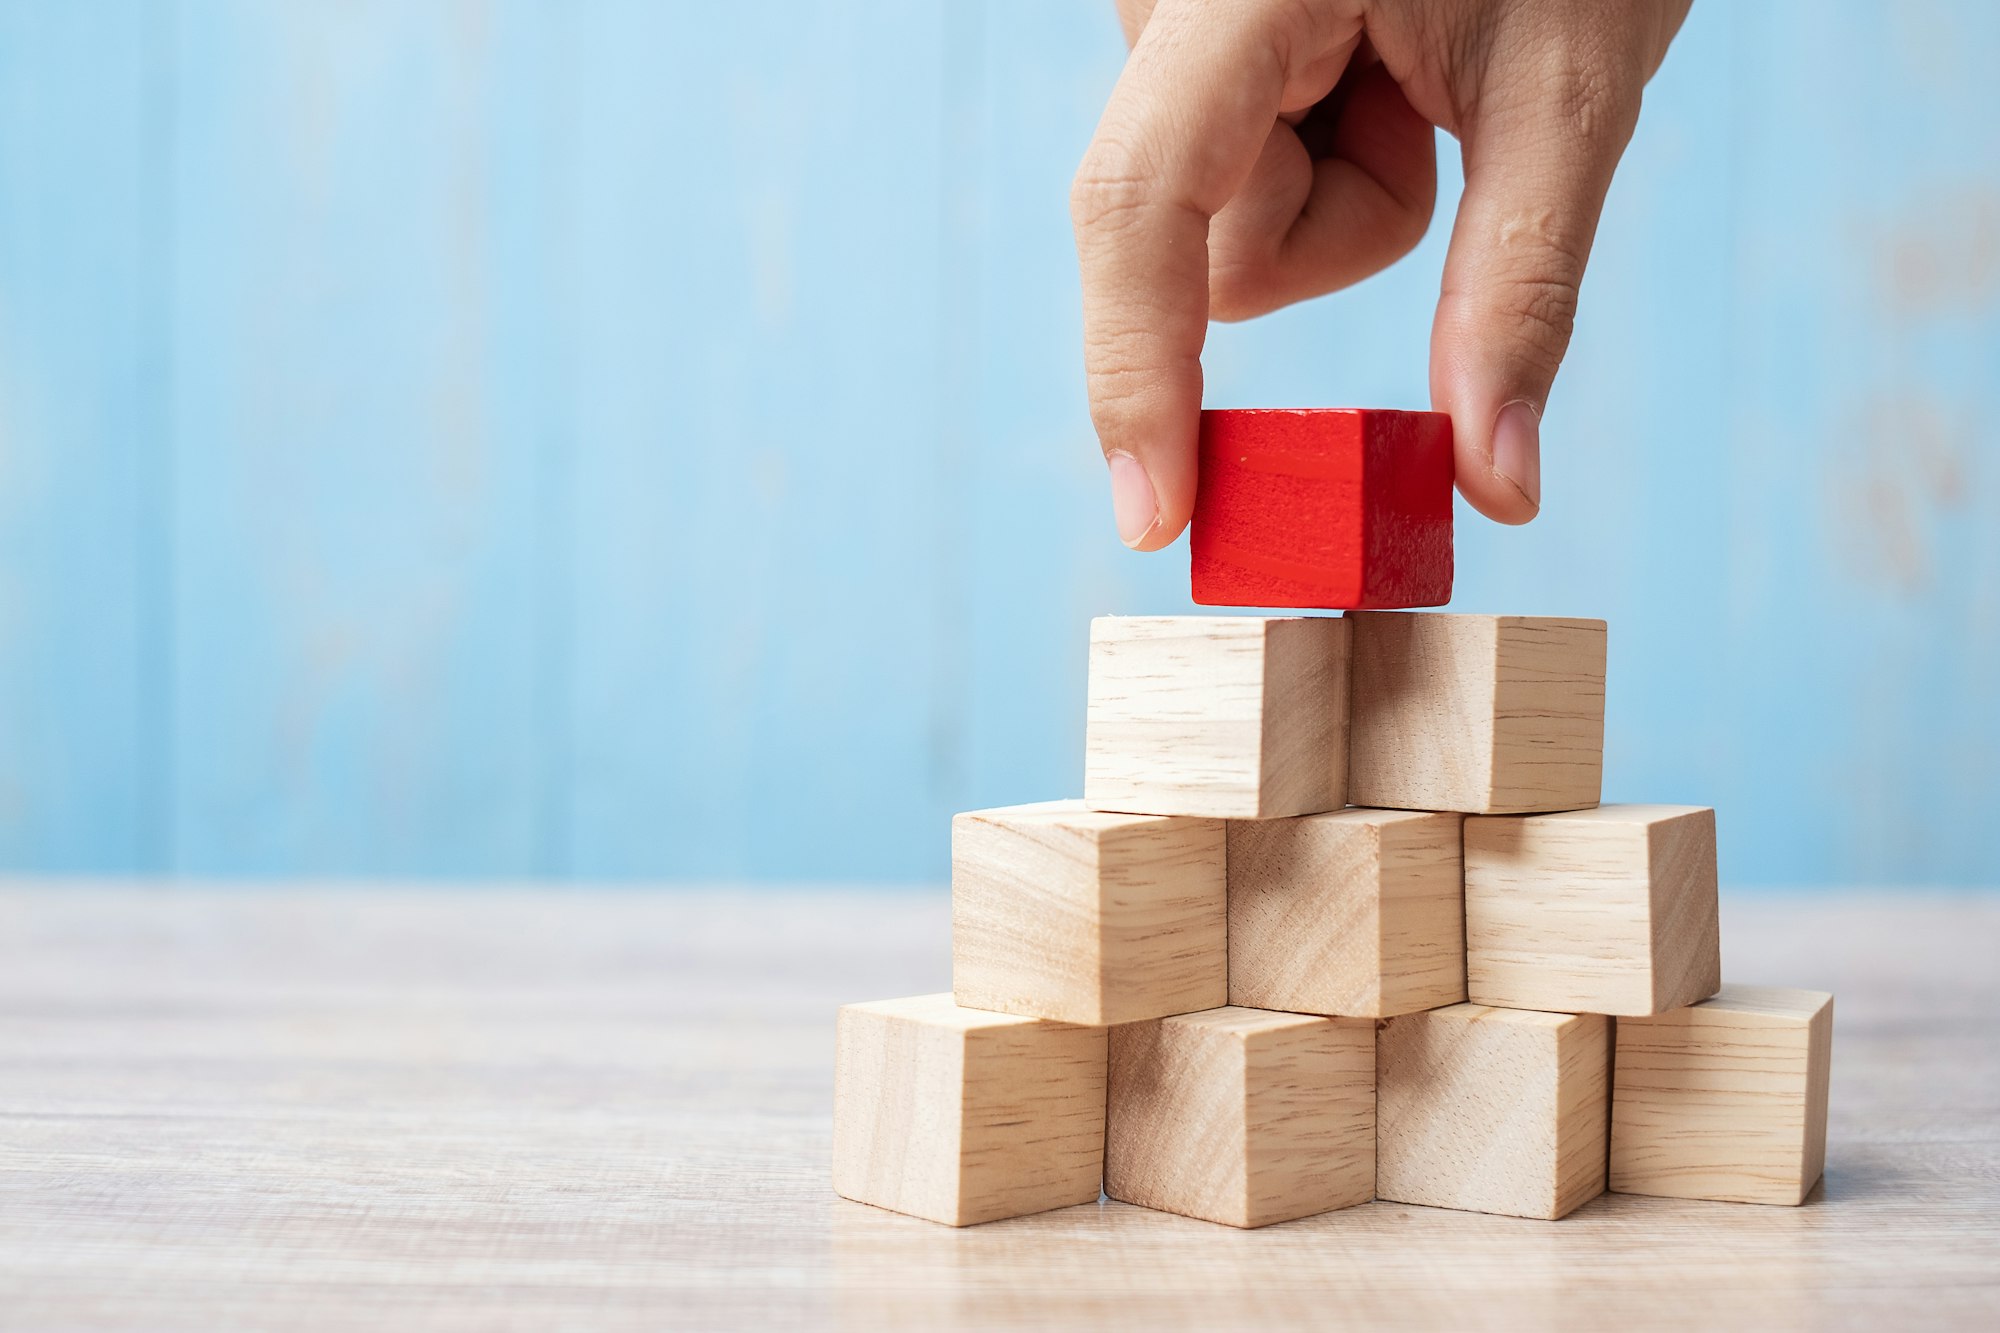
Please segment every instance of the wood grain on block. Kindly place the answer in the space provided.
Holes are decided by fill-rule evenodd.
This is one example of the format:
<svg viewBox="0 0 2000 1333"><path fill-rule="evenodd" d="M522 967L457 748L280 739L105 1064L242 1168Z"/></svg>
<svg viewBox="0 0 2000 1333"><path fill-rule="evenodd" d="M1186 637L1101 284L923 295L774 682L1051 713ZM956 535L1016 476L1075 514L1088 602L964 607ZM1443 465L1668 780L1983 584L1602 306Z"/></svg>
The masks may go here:
<svg viewBox="0 0 2000 1333"><path fill-rule="evenodd" d="M1450 600L1453 570L1452 531L1453 444L1450 417L1443 413L1355 409L1223 409L1200 413L1199 485L1189 531L1192 600L1202 605L1341 608L1439 606Z"/></svg>
<svg viewBox="0 0 2000 1333"><path fill-rule="evenodd" d="M1714 994L1721 984L1714 811L1700 806L1614 805L1546 815L1467 817L1464 828L1466 938L1469 997L1476 1003L1524 1009L1637 1016L1678 1008Z"/></svg>
<svg viewBox="0 0 2000 1333"><path fill-rule="evenodd" d="M959 1004L1091 1025L1121 1023L1208 1008L1227 1002L1225 832L1220 820L1095 812L1076 800L962 813L953 822L953 990Z"/></svg>
<svg viewBox="0 0 2000 1333"><path fill-rule="evenodd" d="M1598 804L1601 786L1606 627L1600 620L1423 613L1361 612L1345 617L1353 624L1349 798L1355 805L1478 813L1520 813L1584 808Z"/></svg>
<svg viewBox="0 0 2000 1333"><path fill-rule="evenodd" d="M1283 820L1230 822L1227 827L1229 994L1231 1004L1315 1014L1385 1017L1458 1003L1467 998L1459 815L1444 813L1350 809Z"/></svg>
<svg viewBox="0 0 2000 1333"><path fill-rule="evenodd" d="M1824 1170L1834 997L1824 992L1729 985L1703 1003L1647 1018L1618 1020L1609 1188L1621 1193L1785 1205L1801 1204Z"/></svg>
<svg viewBox="0 0 2000 1333"><path fill-rule="evenodd" d="M1227 1007L1112 1029L1111 1035L1105 1190L1114 1199L1240 1227L1256 1227L1366 1202L1374 1192L1374 1024L1366 1020L1324 1018Z"/></svg>
<svg viewBox="0 0 2000 1333"><path fill-rule="evenodd" d="M1377 1195L1383 1200L1543 1219L1560 1219L1605 1188L1611 1045L1610 1020L1602 1016L1549 1014L1465 1004L1384 1020L1377 1038Z"/></svg>
<svg viewBox="0 0 2000 1333"><path fill-rule="evenodd" d="M1338 617L1101 617L1092 622L1084 801L1100 810L1248 819L1281 817L1339 808L1347 802L1348 626Z"/></svg>
<svg viewBox="0 0 2000 1333"><path fill-rule="evenodd" d="M835 1192L850 1199L952 1225L967 1225L1096 1200L1101 1180L1106 1068L1105 1030L960 1008L948 994L843 1006L837 1020L833 1168Z"/></svg>

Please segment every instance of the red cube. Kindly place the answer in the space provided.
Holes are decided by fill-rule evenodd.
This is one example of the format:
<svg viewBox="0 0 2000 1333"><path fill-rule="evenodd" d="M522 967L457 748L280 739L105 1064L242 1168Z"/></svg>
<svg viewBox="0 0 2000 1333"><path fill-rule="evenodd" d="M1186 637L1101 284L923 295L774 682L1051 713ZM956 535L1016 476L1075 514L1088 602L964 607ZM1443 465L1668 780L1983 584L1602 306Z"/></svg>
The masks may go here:
<svg viewBox="0 0 2000 1333"><path fill-rule="evenodd" d="M1203 605L1343 609L1386 609L1443 605L1450 599L1453 572L1452 525L1453 448L1450 418L1442 413L1356 409L1207 410L1201 413L1199 486L1190 532L1193 601Z"/></svg>

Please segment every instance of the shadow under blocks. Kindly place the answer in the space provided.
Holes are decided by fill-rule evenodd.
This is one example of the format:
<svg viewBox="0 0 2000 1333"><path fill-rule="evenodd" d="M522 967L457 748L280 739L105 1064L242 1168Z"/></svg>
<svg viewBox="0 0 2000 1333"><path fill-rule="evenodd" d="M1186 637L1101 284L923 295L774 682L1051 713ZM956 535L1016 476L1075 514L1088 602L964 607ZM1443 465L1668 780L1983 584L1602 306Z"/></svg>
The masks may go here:
<svg viewBox="0 0 2000 1333"><path fill-rule="evenodd" d="M1207 615L1097 619L1092 623L1082 798L967 813L953 821L953 993L846 1006L838 1014L833 1183L843 1197L956 1226L1111 1199L1247 1229L1376 1200L1555 1220L1603 1192L1787 1205L1812 1197L1824 1163L1833 1010L1830 994L1728 982L1721 976L1714 810L1700 807L1600 804L1607 628L1603 620L1407 611L1450 599L1450 423L1432 413L1290 410L1203 413L1201 489L1191 541L1197 602L1337 610L1342 616Z"/></svg>

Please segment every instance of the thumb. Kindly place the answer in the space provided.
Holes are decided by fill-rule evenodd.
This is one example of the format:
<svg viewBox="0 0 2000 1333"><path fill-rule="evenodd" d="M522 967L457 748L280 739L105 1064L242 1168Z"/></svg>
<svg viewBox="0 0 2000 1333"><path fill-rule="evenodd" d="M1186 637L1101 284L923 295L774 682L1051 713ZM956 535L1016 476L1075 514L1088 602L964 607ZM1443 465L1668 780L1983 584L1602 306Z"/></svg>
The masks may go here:
<svg viewBox="0 0 2000 1333"><path fill-rule="evenodd" d="M1607 190L1637 118L1641 77L1620 80L1545 44L1521 48L1513 59L1496 50L1478 103L1462 126L1465 186L1448 253L1431 343L1431 387L1434 407L1453 417L1458 489L1479 512L1504 523L1526 523L1540 510L1540 416L1571 336L1579 289Z"/></svg>

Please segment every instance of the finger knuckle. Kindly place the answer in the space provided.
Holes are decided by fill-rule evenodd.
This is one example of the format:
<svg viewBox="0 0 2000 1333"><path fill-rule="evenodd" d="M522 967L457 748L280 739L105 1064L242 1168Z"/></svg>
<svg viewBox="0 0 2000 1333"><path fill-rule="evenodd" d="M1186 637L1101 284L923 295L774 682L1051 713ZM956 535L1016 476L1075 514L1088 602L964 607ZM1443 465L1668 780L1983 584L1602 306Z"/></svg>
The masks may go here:
<svg viewBox="0 0 2000 1333"><path fill-rule="evenodd" d="M1574 142L1625 141L1635 124L1646 71L1634 44L1624 37L1630 25L1605 22L1601 15L1574 14L1550 19L1551 26L1535 34L1524 72L1530 76L1524 83L1541 104L1543 114Z"/></svg>
<svg viewBox="0 0 2000 1333"><path fill-rule="evenodd" d="M1498 306L1504 330L1519 347L1559 359L1571 337L1579 303L1580 285L1577 278L1569 274L1516 275L1505 280L1500 288Z"/></svg>
<svg viewBox="0 0 2000 1333"><path fill-rule="evenodd" d="M1080 230L1117 230L1140 217L1155 198L1154 177L1139 154L1122 144L1111 142L1092 146L1078 169L1070 190L1070 207L1073 224Z"/></svg>
<svg viewBox="0 0 2000 1333"><path fill-rule="evenodd" d="M1142 336L1129 330L1095 334L1086 340L1087 388L1091 418L1099 433L1110 438L1147 421L1156 420L1176 378L1199 373L1198 363L1171 361L1163 365L1146 357Z"/></svg>
<svg viewBox="0 0 2000 1333"><path fill-rule="evenodd" d="M1566 52L1543 77L1543 94L1547 110L1573 142L1587 144L1608 141L1624 143L1636 123L1638 99L1631 90L1634 86L1603 59Z"/></svg>
<svg viewBox="0 0 2000 1333"><path fill-rule="evenodd" d="M1112 364L1093 367L1087 377L1089 410L1093 425L1102 437L1115 438L1122 436L1130 426L1145 419L1154 395L1149 379L1137 366Z"/></svg>

